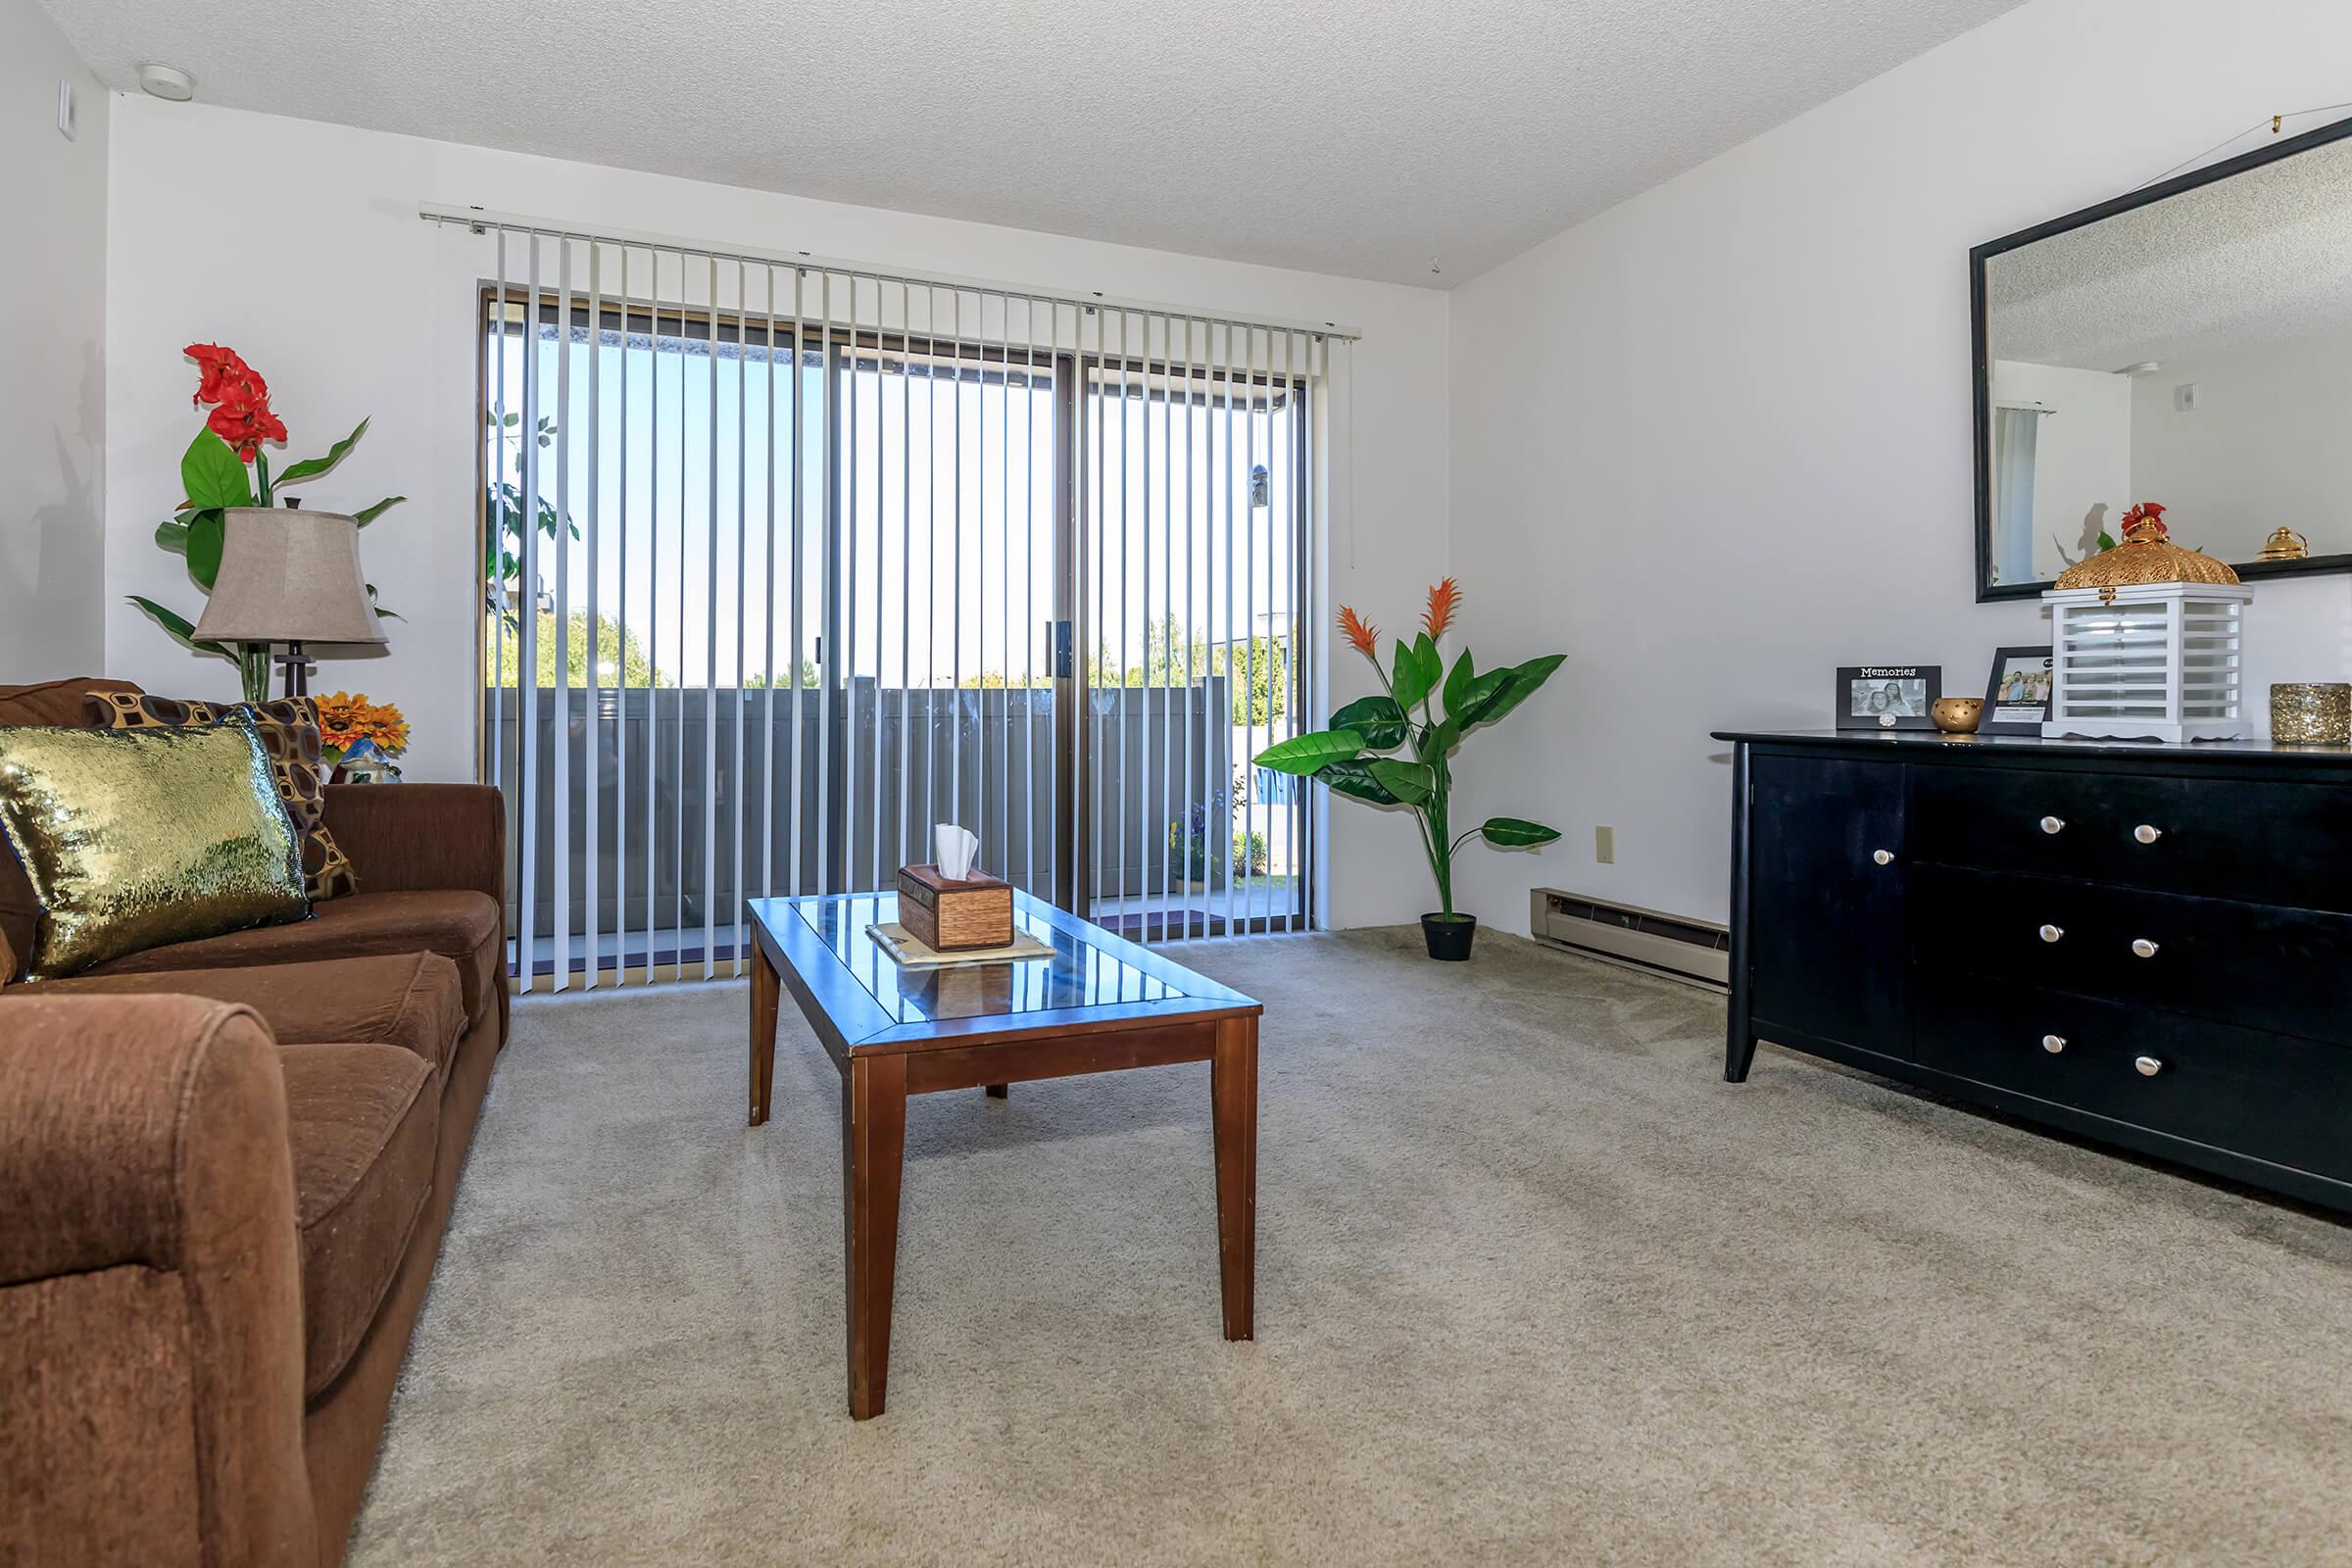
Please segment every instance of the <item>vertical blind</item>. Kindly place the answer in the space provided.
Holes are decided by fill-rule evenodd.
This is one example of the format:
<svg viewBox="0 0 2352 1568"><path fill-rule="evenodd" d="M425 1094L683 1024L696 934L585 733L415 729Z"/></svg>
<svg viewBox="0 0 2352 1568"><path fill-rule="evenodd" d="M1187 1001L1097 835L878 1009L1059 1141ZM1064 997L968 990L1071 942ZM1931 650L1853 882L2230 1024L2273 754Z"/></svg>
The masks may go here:
<svg viewBox="0 0 2352 1568"><path fill-rule="evenodd" d="M463 225L481 248L482 772L508 795L512 962L524 989L742 973L746 899L888 888L899 864L930 859L931 824L956 821L982 835L980 865L1034 894L1147 941L1241 936L1307 925L1313 869L1305 794L1250 758L1309 724L1317 539L1328 505L1330 430L1353 337L1336 327L1247 320L564 227L464 209L426 208L425 219Z"/></svg>

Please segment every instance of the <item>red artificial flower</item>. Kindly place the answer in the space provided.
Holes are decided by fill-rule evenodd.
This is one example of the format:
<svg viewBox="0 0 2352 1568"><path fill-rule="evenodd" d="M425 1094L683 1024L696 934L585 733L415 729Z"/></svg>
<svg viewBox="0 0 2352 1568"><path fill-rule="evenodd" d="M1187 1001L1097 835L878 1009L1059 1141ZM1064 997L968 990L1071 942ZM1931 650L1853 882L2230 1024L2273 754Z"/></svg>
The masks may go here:
<svg viewBox="0 0 2352 1568"><path fill-rule="evenodd" d="M1422 622L1425 631L1434 640L1442 636L1448 626L1460 604L1461 596L1454 579L1449 576L1428 590L1428 600Z"/></svg>
<svg viewBox="0 0 2352 1568"><path fill-rule="evenodd" d="M216 405L206 424L234 450L241 461L252 461L262 440L285 441L286 428L270 408L268 383L234 350L213 344L191 344L183 351L200 366L200 383L193 402Z"/></svg>
<svg viewBox="0 0 2352 1568"><path fill-rule="evenodd" d="M207 419L208 426L234 450L241 461L252 461L262 440L284 441L287 437L286 427L262 400L249 402L224 402L215 408Z"/></svg>
<svg viewBox="0 0 2352 1568"><path fill-rule="evenodd" d="M2161 517L2166 509L2163 505L2154 503L2137 503L2124 514L2118 527L2125 537L2130 538L2135 528L2143 530L2152 538L2163 539L2169 532Z"/></svg>
<svg viewBox="0 0 2352 1568"><path fill-rule="evenodd" d="M1338 624L1348 641L1360 654L1377 661L1378 628L1358 615L1350 607L1342 606Z"/></svg>
<svg viewBox="0 0 2352 1568"><path fill-rule="evenodd" d="M267 401L268 383L233 350L220 345L190 344L183 352L200 367L200 384L192 402L198 405L239 401Z"/></svg>

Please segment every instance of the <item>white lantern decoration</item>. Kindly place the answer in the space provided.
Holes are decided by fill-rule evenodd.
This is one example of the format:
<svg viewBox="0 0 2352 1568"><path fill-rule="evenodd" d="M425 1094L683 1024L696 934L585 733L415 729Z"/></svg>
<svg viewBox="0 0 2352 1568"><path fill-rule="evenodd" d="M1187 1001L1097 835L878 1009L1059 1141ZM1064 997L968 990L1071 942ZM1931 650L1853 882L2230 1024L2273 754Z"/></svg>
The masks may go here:
<svg viewBox="0 0 2352 1568"><path fill-rule="evenodd" d="M2050 590L2041 597L2052 607L2054 655L2051 717L2041 728L2048 737L2151 738L2176 742L2237 738L2246 732L2242 719L2240 647L2244 608L2254 596L2242 585L2166 583L2125 588Z"/></svg>
<svg viewBox="0 0 2352 1568"><path fill-rule="evenodd" d="M2243 614L2253 596L2227 563L2170 544L2158 506L2134 507L2125 519L2125 542L2069 567L2042 597L2053 616L2053 684L2051 717L2041 726L2045 737L2156 739L2174 742L2236 738L2243 735L2241 647Z"/></svg>

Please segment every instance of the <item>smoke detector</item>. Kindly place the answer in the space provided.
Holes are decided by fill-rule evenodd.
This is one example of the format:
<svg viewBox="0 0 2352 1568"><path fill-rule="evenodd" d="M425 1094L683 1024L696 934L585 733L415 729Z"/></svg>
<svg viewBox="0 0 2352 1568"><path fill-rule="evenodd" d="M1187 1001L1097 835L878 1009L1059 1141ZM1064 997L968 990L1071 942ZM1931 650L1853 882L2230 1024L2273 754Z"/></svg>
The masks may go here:
<svg viewBox="0 0 2352 1568"><path fill-rule="evenodd" d="M170 102L183 102L193 99L195 80L187 72L170 65L159 63L143 63L137 67L138 81L142 89L151 96Z"/></svg>

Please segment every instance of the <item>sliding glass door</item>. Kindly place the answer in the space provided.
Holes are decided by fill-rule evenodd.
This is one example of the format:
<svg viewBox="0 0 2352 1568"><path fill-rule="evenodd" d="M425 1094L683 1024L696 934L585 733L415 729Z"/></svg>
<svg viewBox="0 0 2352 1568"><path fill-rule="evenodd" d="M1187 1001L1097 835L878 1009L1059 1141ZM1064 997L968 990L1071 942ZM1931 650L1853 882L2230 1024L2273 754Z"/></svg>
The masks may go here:
<svg viewBox="0 0 2352 1568"><path fill-rule="evenodd" d="M505 787L511 811L510 916L516 972L549 987L740 971L746 898L889 887L900 864L930 859L932 824L957 822L981 835L983 869L1146 941L1301 928L1310 906L1303 800L1249 759L1303 725L1306 676L1294 628L1306 624L1317 342L1305 335L605 241L501 232L499 270L482 300L484 775Z"/></svg>
<svg viewBox="0 0 2352 1568"><path fill-rule="evenodd" d="M1091 635L1084 677L1082 771L1088 805L1082 913L1149 941L1304 928L1308 912L1304 798L1290 778L1253 764L1259 750L1300 731L1307 688L1297 629L1305 623L1307 535L1307 354L1292 362L1288 337L1181 318L1104 312L1102 350L1087 365L1082 429L1087 458L1080 588Z"/></svg>

